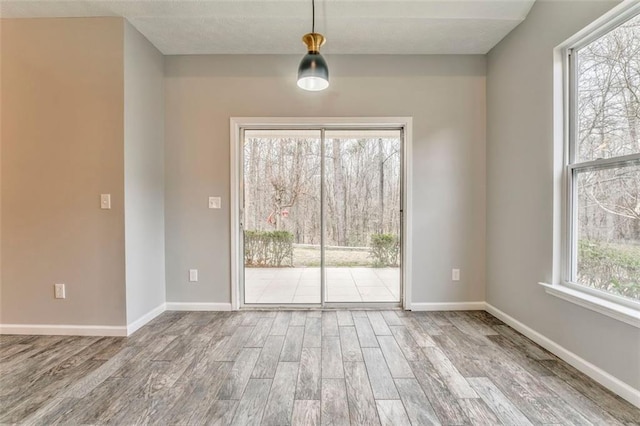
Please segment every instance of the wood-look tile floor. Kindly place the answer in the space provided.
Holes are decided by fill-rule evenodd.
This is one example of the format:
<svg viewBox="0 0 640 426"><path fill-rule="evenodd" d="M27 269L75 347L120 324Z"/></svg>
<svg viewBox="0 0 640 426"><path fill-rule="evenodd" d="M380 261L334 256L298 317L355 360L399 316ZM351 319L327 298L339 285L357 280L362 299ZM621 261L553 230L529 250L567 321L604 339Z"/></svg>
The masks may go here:
<svg viewBox="0 0 640 426"><path fill-rule="evenodd" d="M128 338L0 336L0 423L41 424L158 424L313 425L317 424L350 425L507 424L640 425L640 411L485 312L447 312L415 313L395 311L254 311L229 313L193 312L166 312Z"/></svg>

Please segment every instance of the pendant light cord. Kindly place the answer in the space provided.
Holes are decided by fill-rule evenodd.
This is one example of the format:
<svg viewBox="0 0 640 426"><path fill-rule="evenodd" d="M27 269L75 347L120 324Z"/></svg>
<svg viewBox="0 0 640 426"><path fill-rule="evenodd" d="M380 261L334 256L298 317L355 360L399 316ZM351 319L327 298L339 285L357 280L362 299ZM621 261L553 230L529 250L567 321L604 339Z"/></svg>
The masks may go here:
<svg viewBox="0 0 640 426"><path fill-rule="evenodd" d="M312 0L312 33L315 33L315 0Z"/></svg>

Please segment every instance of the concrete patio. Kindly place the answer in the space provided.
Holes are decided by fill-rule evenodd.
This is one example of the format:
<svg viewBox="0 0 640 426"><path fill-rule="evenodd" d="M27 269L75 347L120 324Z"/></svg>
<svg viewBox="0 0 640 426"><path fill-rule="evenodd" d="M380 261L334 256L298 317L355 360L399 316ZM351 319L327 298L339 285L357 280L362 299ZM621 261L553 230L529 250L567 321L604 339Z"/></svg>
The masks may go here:
<svg viewBox="0 0 640 426"><path fill-rule="evenodd" d="M295 268L245 268L245 304L320 304L320 267L297 267ZM341 267L337 268L327 267L326 274L327 302L400 302L400 268Z"/></svg>

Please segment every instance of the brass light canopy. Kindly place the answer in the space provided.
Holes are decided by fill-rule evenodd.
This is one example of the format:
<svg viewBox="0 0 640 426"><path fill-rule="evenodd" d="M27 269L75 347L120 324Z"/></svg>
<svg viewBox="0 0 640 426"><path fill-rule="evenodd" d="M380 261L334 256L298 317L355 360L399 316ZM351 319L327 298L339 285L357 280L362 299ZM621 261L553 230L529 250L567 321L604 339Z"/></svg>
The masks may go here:
<svg viewBox="0 0 640 426"><path fill-rule="evenodd" d="M320 48L326 41L325 37L321 34L315 32L315 0L312 0L313 14L312 32L304 35L301 39L307 47L308 52L303 58L299 65L297 85L301 88L308 91L320 91L326 89L329 85L329 75L327 63L320 53Z"/></svg>
<svg viewBox="0 0 640 426"><path fill-rule="evenodd" d="M307 46L309 53L314 52L319 53L320 47L325 44L326 38L322 34L318 33L306 33L302 38L303 43Z"/></svg>

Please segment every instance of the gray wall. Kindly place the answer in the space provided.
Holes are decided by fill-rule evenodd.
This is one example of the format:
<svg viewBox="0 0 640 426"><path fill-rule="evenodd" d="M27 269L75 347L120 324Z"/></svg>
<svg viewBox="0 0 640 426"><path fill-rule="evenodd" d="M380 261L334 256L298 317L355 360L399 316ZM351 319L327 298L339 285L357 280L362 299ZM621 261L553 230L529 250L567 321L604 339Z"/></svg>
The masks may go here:
<svg viewBox="0 0 640 426"><path fill-rule="evenodd" d="M165 302L164 215L164 122L163 55L129 23L125 22L124 31L124 131L125 225L126 277L126 301L127 323L131 323Z"/></svg>
<svg viewBox="0 0 640 426"><path fill-rule="evenodd" d="M558 45L616 4L612 2L536 2L527 19L488 54L488 103L487 164L487 302L581 357L636 388L640 388L640 330L628 325L547 294L537 281L551 282L553 239L553 191L552 50Z"/></svg>
<svg viewBox="0 0 640 426"><path fill-rule="evenodd" d="M483 301L485 293L485 57L481 56L375 56L327 57L331 72L331 87L325 92L309 93L296 88L295 77L300 56L174 56L165 58L166 178L166 254L167 302L230 302L230 210L229 118L235 116L413 116L413 122L413 266L413 302L456 302ZM223 210L207 210L208 195L222 195ZM188 283L188 268L200 269L200 282ZM461 267L461 282L450 282L452 267Z"/></svg>
<svg viewBox="0 0 640 426"><path fill-rule="evenodd" d="M2 117L2 241L2 294L0 323L12 324L125 325L123 108L123 21L119 18L93 18L89 19L5 19L1 21L2 47ZM53 283L66 283L67 300L56 300L53 296ZM100 193L111 193L112 210L100 210Z"/></svg>
<svg viewBox="0 0 640 426"><path fill-rule="evenodd" d="M2 134L2 121L3 116L2 114L3 106L1 101L2 95L2 88L3 76L2 55L0 51L0 325L2 322L2 262L2 223L3 225L2 216L2 175L3 177L2 168ZM2 33L2 22L0 19L0 48L2 45L3 40Z"/></svg>

